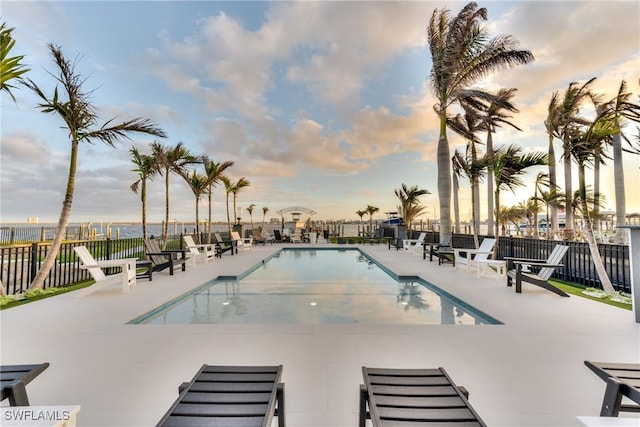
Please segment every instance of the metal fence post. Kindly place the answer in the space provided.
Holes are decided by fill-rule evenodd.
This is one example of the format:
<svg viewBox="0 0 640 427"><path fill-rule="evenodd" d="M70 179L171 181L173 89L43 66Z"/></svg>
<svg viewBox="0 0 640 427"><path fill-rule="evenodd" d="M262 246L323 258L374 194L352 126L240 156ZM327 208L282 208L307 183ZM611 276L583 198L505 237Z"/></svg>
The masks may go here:
<svg viewBox="0 0 640 427"><path fill-rule="evenodd" d="M35 277L37 273L38 269L39 260L38 259L38 243L35 242L31 244L29 255L29 266L30 264L28 282L29 284Z"/></svg>

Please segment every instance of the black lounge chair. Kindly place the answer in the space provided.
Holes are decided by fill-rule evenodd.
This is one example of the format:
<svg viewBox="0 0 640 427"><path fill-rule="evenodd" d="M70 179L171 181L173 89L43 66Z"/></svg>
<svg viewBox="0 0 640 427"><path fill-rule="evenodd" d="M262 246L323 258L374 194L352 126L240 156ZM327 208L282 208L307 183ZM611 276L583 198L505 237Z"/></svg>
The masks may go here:
<svg viewBox="0 0 640 427"><path fill-rule="evenodd" d="M364 382L360 389L359 427L364 427L367 419L371 419L374 427L394 426L393 427L407 426L446 425L487 426L468 402L468 392L454 383L443 368L431 369L383 369L362 367Z"/></svg>
<svg viewBox="0 0 640 427"><path fill-rule="evenodd" d="M274 235L274 241L277 242L283 242L283 238L281 233L280 230L275 230L273 231Z"/></svg>
<svg viewBox="0 0 640 427"><path fill-rule="evenodd" d="M441 256L440 251L449 253L453 251L452 246L452 235L447 235L442 243L423 243L423 259L426 259L426 254L429 253L429 261L433 261L433 256L436 255L441 263Z"/></svg>
<svg viewBox="0 0 640 427"><path fill-rule="evenodd" d="M640 412L640 364L622 363L609 363L585 361L585 365L592 370L595 374L606 382L606 387L600 415L604 417L617 417L620 412ZM623 396L636 403L634 404L622 404Z"/></svg>
<svg viewBox="0 0 640 427"><path fill-rule="evenodd" d="M173 275L175 266L182 265L182 271L186 270L186 249L168 250L161 250L158 245L158 241L155 239L145 239L145 243L146 255L149 257L153 264L151 269L155 272L164 270L164 269L169 268L170 275Z"/></svg>
<svg viewBox="0 0 640 427"><path fill-rule="evenodd" d="M555 269L564 265L560 264L568 249L568 246L560 245L556 245L549 256L545 262L545 260L505 257L507 264L507 285L511 286L514 279L516 286L516 293L522 293L522 282L526 282L543 288L564 297L570 297L567 293L549 283L549 280ZM525 271L524 266L538 269L537 273ZM513 265L515 265L515 269L512 269Z"/></svg>
<svg viewBox="0 0 640 427"><path fill-rule="evenodd" d="M278 427L285 427L284 386L281 380L283 366L221 366L203 365L191 381L183 384L179 387L179 396L159 422L157 427L196 427L200 426L221 427L270 427L274 416L278 418Z"/></svg>
<svg viewBox="0 0 640 427"><path fill-rule="evenodd" d="M230 252L232 256L234 253L238 253L237 245L237 241L233 240L225 240L221 237L220 233L215 233L214 235L217 245L216 252L217 250L216 256L221 258L223 253Z"/></svg>
<svg viewBox="0 0 640 427"><path fill-rule="evenodd" d="M8 398L10 406L29 406L29 402L26 391L26 385L28 384L42 372L49 367L49 363L31 365L4 365L0 366L0 379L1 387L0 402Z"/></svg>

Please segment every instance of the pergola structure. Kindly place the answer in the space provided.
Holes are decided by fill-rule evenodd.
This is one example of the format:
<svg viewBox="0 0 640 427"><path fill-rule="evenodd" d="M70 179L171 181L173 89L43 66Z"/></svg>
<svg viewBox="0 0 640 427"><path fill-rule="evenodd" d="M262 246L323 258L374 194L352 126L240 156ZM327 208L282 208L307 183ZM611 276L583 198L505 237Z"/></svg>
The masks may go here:
<svg viewBox="0 0 640 427"><path fill-rule="evenodd" d="M290 207L284 208L276 212L278 214L282 216L286 214L292 214L292 221L299 221L302 214L307 214L309 217L317 213L311 209L299 206L292 206Z"/></svg>

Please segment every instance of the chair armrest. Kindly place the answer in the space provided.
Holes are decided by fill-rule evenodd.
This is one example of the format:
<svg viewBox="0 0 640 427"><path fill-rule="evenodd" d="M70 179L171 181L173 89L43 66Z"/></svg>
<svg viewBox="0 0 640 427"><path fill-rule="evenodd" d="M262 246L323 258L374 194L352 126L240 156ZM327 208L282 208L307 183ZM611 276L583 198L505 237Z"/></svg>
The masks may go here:
<svg viewBox="0 0 640 427"><path fill-rule="evenodd" d="M515 261L526 262L534 262L532 263L539 262L545 262L545 260L537 259L522 258L514 257L504 257L505 262L506 261L517 262Z"/></svg>
<svg viewBox="0 0 640 427"><path fill-rule="evenodd" d="M549 264L542 262L530 262L514 261L514 264L519 265L523 265L539 267L550 267L557 268L565 266L562 264Z"/></svg>
<svg viewBox="0 0 640 427"><path fill-rule="evenodd" d="M136 258L125 258L121 259L102 260L96 261L96 265L87 265L86 268L93 267L113 267L122 266L128 264L134 264L139 260Z"/></svg>

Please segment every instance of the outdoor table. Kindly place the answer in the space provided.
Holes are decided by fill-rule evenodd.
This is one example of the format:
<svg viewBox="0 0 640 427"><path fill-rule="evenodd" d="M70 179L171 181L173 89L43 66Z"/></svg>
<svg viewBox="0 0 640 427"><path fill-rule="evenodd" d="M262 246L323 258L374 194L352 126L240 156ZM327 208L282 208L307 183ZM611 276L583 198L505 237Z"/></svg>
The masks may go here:
<svg viewBox="0 0 640 427"><path fill-rule="evenodd" d="M25 365L4 365L0 366L0 373L1 387L0 402L8 398L11 406L28 406L29 403L26 391L26 385L28 384L48 367L50 363L41 363L43 364Z"/></svg>

